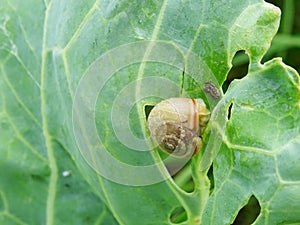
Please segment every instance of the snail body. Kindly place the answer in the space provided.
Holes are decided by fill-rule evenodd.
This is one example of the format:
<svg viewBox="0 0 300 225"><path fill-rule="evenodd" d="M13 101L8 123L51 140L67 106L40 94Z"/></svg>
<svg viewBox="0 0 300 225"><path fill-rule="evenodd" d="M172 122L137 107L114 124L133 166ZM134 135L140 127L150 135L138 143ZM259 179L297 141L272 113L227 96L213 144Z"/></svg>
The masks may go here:
<svg viewBox="0 0 300 225"><path fill-rule="evenodd" d="M202 99L176 98L171 98L163 101L156 105L149 114L148 121L148 126L150 135L155 143L165 152L175 157L183 158L184 157L189 157L196 153L201 149L202 143L201 135L209 119L210 113Z"/></svg>

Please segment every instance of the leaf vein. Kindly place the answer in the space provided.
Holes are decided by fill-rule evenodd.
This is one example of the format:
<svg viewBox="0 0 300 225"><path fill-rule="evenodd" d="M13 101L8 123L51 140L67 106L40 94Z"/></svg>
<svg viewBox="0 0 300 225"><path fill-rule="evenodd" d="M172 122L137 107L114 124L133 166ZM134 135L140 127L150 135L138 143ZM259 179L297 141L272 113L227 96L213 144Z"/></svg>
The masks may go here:
<svg viewBox="0 0 300 225"><path fill-rule="evenodd" d="M36 149L25 139L23 137L15 125L15 124L11 119L8 113L7 114L6 106L6 102L4 96L2 96L3 110L3 114L6 118L8 122L11 126L13 130L17 136L18 139L22 142L30 149L33 154L37 156L37 157L43 161L46 161L46 159L41 155L37 149Z"/></svg>
<svg viewBox="0 0 300 225"><path fill-rule="evenodd" d="M42 125L43 133L47 150L49 162L50 170L51 170L47 200L46 213L46 225L53 225L55 220L54 217L54 211L56 195L56 190L58 179L58 169L51 140L51 137L48 128L48 121L46 111L46 107L47 103L45 89L46 91L46 60L47 54L46 49L47 27L49 17L49 13L53 5L53 1L49 1L49 6L46 11L45 14L44 26L43 35L42 60L41 67L41 87L40 91L41 97L41 105Z"/></svg>
<svg viewBox="0 0 300 225"><path fill-rule="evenodd" d="M11 35L7 28L6 30L6 25L10 18L9 17L5 15L5 20L3 25L1 25L0 29L4 30L3 31L3 32L9 41L10 45L10 49L6 49L13 55L14 55L17 60L22 66L26 72L29 77L29 78L33 80L36 86L37 85L40 89L40 85L34 77L32 73L30 71L25 65L23 61L19 56L18 53L18 49L17 47L10 37ZM7 2L9 5L8 1Z"/></svg>
<svg viewBox="0 0 300 225"><path fill-rule="evenodd" d="M2 65L1 67L1 69L4 79L4 80L8 87L11 91L17 101L21 106L24 110L30 117L39 128L41 128L41 124L40 123L35 117L31 111L29 110L21 99L17 92L10 81L9 80L6 74L6 72Z"/></svg>
<svg viewBox="0 0 300 225"><path fill-rule="evenodd" d="M67 52L68 50L72 45L78 37L83 28L88 21L91 16L94 12L98 10L98 5L100 0L97 0L94 5L93 5L89 11L85 16L80 24L72 36L69 41L64 48L64 51Z"/></svg>
<svg viewBox="0 0 300 225"><path fill-rule="evenodd" d="M24 27L21 21L20 16L19 16L17 11L15 7L12 5L11 1L7 1L8 5L10 5L10 6L15 12L17 16L18 14L18 22L19 20L18 24L19 24L23 35L22 36L24 37L25 41L27 44L30 50L34 56L36 62L40 61L39 60L39 58L34 50L33 46L32 45L29 40L28 36L26 32L26 28L25 30Z"/></svg>

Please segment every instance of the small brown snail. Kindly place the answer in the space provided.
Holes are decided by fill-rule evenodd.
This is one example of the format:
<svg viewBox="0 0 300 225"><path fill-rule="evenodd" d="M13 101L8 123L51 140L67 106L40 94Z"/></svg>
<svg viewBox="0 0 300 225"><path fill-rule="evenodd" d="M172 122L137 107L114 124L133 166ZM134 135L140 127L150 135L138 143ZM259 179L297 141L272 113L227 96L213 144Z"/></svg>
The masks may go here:
<svg viewBox="0 0 300 225"><path fill-rule="evenodd" d="M201 149L202 143L201 135L210 117L210 113L202 99L176 98L171 98L163 101L156 105L149 114L148 121L148 128L150 132L150 135L156 144L158 144L163 151L173 156L181 158L186 157L190 157L196 153Z"/></svg>

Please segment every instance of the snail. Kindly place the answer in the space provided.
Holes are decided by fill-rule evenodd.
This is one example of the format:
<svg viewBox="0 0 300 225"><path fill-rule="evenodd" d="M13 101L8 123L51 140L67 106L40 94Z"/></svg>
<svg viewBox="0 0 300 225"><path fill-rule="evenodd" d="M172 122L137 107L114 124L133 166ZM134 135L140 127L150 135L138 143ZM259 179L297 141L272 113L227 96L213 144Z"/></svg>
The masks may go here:
<svg viewBox="0 0 300 225"><path fill-rule="evenodd" d="M152 139L165 153L170 154L175 157L181 158L190 157L198 152L202 146L202 140L200 136L202 134L210 116L210 112L202 99L178 98L170 98L158 103L150 112L147 123L150 135Z"/></svg>

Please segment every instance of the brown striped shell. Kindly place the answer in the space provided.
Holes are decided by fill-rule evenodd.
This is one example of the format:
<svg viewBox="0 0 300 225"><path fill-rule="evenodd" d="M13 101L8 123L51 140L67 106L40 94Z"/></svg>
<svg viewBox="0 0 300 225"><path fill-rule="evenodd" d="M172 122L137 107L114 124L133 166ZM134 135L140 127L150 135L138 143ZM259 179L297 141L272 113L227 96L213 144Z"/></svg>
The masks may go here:
<svg viewBox="0 0 300 225"><path fill-rule="evenodd" d="M150 135L156 144L165 152L179 158L188 157L192 156L200 150L202 145L202 140L200 136L210 117L210 113L202 99L178 98L170 98L161 102L154 107L150 113L147 121Z"/></svg>

